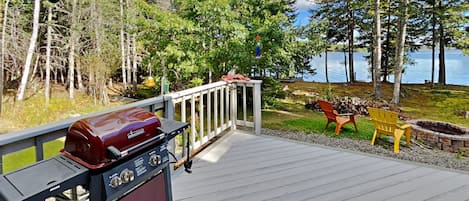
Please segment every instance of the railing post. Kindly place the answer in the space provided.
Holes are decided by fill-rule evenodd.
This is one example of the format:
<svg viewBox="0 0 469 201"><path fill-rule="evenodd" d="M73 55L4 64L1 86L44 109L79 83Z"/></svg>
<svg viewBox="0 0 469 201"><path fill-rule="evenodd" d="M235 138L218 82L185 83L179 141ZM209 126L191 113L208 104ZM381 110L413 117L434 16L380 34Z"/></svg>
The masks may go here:
<svg viewBox="0 0 469 201"><path fill-rule="evenodd" d="M37 138L34 139L35 146L36 162L40 161L44 159L43 149L43 145L42 141Z"/></svg>
<svg viewBox="0 0 469 201"><path fill-rule="evenodd" d="M237 114L237 87L236 83L232 83L230 88L231 88L231 123L231 130L236 130Z"/></svg>
<svg viewBox="0 0 469 201"><path fill-rule="evenodd" d="M261 134L261 92L261 82L256 82L255 84L254 82L253 95L254 99L253 100L253 110L254 120L255 134Z"/></svg>
<svg viewBox="0 0 469 201"><path fill-rule="evenodd" d="M174 120L174 105L173 100L171 96L164 96L164 117L169 120ZM167 148L171 153L175 153L176 147L175 137L168 142L168 148ZM172 171L174 169L172 164L170 170Z"/></svg>
<svg viewBox="0 0 469 201"><path fill-rule="evenodd" d="M3 174L3 153L0 147L0 174Z"/></svg>

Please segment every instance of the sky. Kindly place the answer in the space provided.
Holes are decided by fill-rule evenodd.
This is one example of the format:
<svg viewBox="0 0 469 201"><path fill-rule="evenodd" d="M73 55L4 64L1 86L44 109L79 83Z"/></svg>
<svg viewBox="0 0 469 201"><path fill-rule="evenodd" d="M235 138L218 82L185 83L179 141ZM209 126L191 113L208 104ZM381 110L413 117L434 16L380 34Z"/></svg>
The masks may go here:
<svg viewBox="0 0 469 201"><path fill-rule="evenodd" d="M295 7L297 10L298 14L294 24L296 26L302 26L308 23L309 17L310 17L309 10L311 8L315 5L314 0L297 0L295 3Z"/></svg>

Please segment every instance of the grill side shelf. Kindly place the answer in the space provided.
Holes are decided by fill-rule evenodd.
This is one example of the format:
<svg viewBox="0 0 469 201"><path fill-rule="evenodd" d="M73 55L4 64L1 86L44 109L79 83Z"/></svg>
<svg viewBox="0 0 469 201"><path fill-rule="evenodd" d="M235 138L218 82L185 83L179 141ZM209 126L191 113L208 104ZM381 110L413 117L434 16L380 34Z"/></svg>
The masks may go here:
<svg viewBox="0 0 469 201"><path fill-rule="evenodd" d="M189 124L188 123L162 118L160 119L161 123L161 127L160 130L165 133L167 134L167 139L170 140L182 132L189 127Z"/></svg>
<svg viewBox="0 0 469 201"><path fill-rule="evenodd" d="M79 185L86 185L88 182L88 169L73 161L65 157L59 155L52 158L38 162L34 164L7 174L0 176L0 201L37 200L43 200L48 197L60 195L64 191Z"/></svg>

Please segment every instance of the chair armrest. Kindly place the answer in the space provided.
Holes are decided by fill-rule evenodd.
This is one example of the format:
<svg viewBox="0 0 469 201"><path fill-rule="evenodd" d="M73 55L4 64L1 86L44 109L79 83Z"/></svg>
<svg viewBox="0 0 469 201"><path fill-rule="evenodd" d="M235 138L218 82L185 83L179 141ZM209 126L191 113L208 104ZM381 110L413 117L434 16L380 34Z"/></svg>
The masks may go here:
<svg viewBox="0 0 469 201"><path fill-rule="evenodd" d="M413 127L409 124L403 124L405 125L400 125L398 126L399 128L404 130L408 128L409 128Z"/></svg>
<svg viewBox="0 0 469 201"><path fill-rule="evenodd" d="M345 113L341 114L338 114L338 116L354 116L354 114L352 113Z"/></svg>

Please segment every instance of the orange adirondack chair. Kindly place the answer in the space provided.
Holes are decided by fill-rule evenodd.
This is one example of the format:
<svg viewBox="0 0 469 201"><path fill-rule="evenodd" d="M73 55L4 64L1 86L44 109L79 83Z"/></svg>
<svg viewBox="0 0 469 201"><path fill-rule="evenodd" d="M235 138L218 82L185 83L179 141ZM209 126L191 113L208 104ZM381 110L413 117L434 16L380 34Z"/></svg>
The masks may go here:
<svg viewBox="0 0 469 201"><path fill-rule="evenodd" d="M342 114L338 114L338 112L337 111L333 109L333 105L330 103L326 101L318 100L319 106L320 104L321 109L327 118L328 121L325 127L326 130L331 122L335 122L336 123L336 127L335 132L337 136L340 132L340 130L345 124L349 123L353 123L356 132L358 132L354 117L354 114L350 113ZM348 116L348 118L347 118L343 116Z"/></svg>
<svg viewBox="0 0 469 201"><path fill-rule="evenodd" d="M406 135L406 146L409 147L411 138L411 125L407 124L401 126L397 124L398 117L398 113L381 109L374 108L368 107L368 111L373 122L375 126L375 131L370 145L374 145L376 137L380 137L381 134L383 134L394 137L394 153L399 153L399 148L401 136Z"/></svg>

